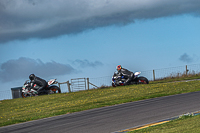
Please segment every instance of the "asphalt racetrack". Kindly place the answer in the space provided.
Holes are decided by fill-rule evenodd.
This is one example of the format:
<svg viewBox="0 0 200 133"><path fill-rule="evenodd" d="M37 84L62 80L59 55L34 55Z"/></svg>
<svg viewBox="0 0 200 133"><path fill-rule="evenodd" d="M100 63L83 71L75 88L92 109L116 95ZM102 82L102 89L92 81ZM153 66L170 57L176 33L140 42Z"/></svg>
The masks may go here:
<svg viewBox="0 0 200 133"><path fill-rule="evenodd" d="M200 92L193 92L191 93L182 94L176 95L156 98L123 104L95 109L80 112L58 116L29 122L2 127L0 129L0 133L109 133L114 132L125 129L161 120L174 117L183 114L198 111L200 110Z"/></svg>

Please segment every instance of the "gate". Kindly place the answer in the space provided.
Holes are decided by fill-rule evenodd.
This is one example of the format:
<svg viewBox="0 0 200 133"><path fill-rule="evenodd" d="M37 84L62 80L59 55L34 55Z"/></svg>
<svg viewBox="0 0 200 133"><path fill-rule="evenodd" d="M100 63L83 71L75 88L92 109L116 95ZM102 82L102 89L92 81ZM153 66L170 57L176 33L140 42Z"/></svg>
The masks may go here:
<svg viewBox="0 0 200 133"><path fill-rule="evenodd" d="M86 78L78 78L74 79L71 79L71 88L72 92L82 90L86 90L86 86L87 82L86 83Z"/></svg>

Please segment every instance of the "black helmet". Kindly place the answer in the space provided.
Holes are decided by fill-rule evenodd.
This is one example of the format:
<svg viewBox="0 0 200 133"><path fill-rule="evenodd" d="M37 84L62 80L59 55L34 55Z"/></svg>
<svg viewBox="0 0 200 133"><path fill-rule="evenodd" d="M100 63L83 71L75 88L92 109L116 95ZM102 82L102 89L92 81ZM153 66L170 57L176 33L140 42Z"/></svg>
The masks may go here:
<svg viewBox="0 0 200 133"><path fill-rule="evenodd" d="M30 80L33 80L35 77L34 73L33 75L32 73L29 77Z"/></svg>

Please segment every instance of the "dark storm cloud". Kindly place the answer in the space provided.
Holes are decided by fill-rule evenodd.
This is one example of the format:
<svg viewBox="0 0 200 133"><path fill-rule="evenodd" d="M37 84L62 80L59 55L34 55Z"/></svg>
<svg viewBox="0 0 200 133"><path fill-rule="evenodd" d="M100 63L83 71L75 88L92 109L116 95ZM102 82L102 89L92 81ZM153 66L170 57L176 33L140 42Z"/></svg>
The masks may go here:
<svg viewBox="0 0 200 133"><path fill-rule="evenodd" d="M104 64L98 61L92 62L87 61L89 60L78 60L78 59L72 62L72 63L77 66L81 68L92 67L104 66L102 65Z"/></svg>
<svg viewBox="0 0 200 133"><path fill-rule="evenodd" d="M0 81L4 82L15 81L13 80L24 79L28 79L28 76L32 73L33 73L44 78L50 77L54 77L57 78L55 76L68 74L72 73L76 73L76 70L69 65L63 64L58 63L53 61L51 62L43 63L40 59L36 60L33 59L22 57L16 60L10 60L4 63L0 66Z"/></svg>
<svg viewBox="0 0 200 133"><path fill-rule="evenodd" d="M123 25L134 22L134 20L139 19L152 19L162 17L178 15L191 13L199 16L200 12L200 0L0 0L0 43L3 43L14 40L22 40L32 38L47 38L56 37L62 35L78 33L90 29L94 29L94 28L112 25Z"/></svg>
<svg viewBox="0 0 200 133"><path fill-rule="evenodd" d="M184 62L189 63L193 62L193 58L188 55L189 54L184 53L184 54L180 56L179 60Z"/></svg>

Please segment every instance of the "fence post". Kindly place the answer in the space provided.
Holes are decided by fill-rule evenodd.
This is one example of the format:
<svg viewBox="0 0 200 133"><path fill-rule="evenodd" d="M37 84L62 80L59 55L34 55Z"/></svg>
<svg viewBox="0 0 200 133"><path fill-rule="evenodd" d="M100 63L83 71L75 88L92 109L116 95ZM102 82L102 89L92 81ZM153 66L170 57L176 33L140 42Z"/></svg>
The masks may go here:
<svg viewBox="0 0 200 133"><path fill-rule="evenodd" d="M70 84L68 80L67 82L66 82L68 87L68 91L71 92L70 88Z"/></svg>
<svg viewBox="0 0 200 133"><path fill-rule="evenodd" d="M155 71L153 69L153 78L155 82Z"/></svg>
<svg viewBox="0 0 200 133"><path fill-rule="evenodd" d="M187 75L189 70L187 68L187 64L186 66L186 77Z"/></svg>
<svg viewBox="0 0 200 133"><path fill-rule="evenodd" d="M58 83L59 89L60 87L60 83Z"/></svg>
<svg viewBox="0 0 200 133"><path fill-rule="evenodd" d="M87 78L87 87L89 91L89 78Z"/></svg>

